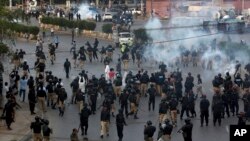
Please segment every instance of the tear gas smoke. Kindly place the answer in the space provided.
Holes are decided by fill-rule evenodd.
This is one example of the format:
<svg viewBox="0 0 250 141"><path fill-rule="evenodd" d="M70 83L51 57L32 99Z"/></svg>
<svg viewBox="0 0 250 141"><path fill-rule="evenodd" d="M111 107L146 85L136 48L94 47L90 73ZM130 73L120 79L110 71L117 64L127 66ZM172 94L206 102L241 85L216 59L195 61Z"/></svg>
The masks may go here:
<svg viewBox="0 0 250 141"><path fill-rule="evenodd" d="M81 4L78 8L79 9L78 12L81 16L81 19L94 19L97 13L98 12L93 11L95 10L90 10L90 6L87 4L83 4L85 3ZM76 19L76 14L75 17Z"/></svg>
<svg viewBox="0 0 250 141"><path fill-rule="evenodd" d="M213 35L214 36L198 37L200 36L209 34L204 31L202 26L197 27L181 28L173 28L160 30L163 26L158 18L154 17L149 19L145 26L148 35L152 40L153 43L146 46L144 53L144 57L149 60L154 60L158 62L163 62L169 66L173 66L176 61L180 61L181 56L183 49L180 49L180 46L183 46L185 50L195 50L197 51L204 50L201 58L198 63L205 63L205 67L210 59L212 63L213 72L225 74L226 72L230 72L232 75L235 71L235 61L230 61L229 56L224 52L219 50L211 51L211 43L213 39L217 39L217 43L224 39L225 41L225 35L221 34ZM168 27L182 26L193 25L201 25L204 19L194 18L185 18L187 17L182 18L176 17L178 18L172 18L169 23ZM235 60L239 60L241 63L245 60L247 64L246 59L249 60L249 56L245 53L241 52L233 52L233 56L235 56ZM197 37L192 39L180 40L184 38L189 38L192 37ZM203 44L207 46L207 50L203 48L205 47L200 45ZM164 42L164 41L179 40L179 41L168 42ZM155 42L160 42L162 41L165 43L157 43ZM156 29L157 30L151 30Z"/></svg>

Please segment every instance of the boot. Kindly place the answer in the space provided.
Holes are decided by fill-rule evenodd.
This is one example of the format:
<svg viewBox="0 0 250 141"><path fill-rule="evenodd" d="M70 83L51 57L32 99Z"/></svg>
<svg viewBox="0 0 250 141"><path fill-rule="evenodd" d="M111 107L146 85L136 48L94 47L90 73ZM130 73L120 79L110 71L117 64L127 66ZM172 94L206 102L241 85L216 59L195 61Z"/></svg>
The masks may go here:
<svg viewBox="0 0 250 141"><path fill-rule="evenodd" d="M137 114L135 114L134 117L134 119L139 119L137 116Z"/></svg>
<svg viewBox="0 0 250 141"><path fill-rule="evenodd" d="M112 112L112 117L115 117L114 112Z"/></svg>

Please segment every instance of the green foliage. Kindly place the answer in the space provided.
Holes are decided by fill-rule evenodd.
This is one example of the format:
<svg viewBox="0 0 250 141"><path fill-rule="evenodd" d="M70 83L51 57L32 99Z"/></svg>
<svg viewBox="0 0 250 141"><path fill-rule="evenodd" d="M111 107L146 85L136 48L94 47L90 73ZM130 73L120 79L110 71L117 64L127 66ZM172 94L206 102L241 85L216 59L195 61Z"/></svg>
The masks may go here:
<svg viewBox="0 0 250 141"><path fill-rule="evenodd" d="M59 18L47 17L43 17L41 20L42 23L45 24L50 24L62 27L72 28L76 28L77 27L81 30L94 30L96 28L96 24L93 22L88 21L84 20L78 21L70 21L64 18Z"/></svg>
<svg viewBox="0 0 250 141"><path fill-rule="evenodd" d="M5 54L9 52L9 48L6 44L2 43L0 43L0 54Z"/></svg>
<svg viewBox="0 0 250 141"><path fill-rule="evenodd" d="M105 33L112 33L113 31L112 30L112 26L114 25L110 24L104 24L102 27L102 31Z"/></svg>
<svg viewBox="0 0 250 141"><path fill-rule="evenodd" d="M149 41L150 39L146 32L146 29L144 28L140 28L136 30L134 30L135 40L136 41L138 41L140 43L145 43Z"/></svg>
<svg viewBox="0 0 250 141"><path fill-rule="evenodd" d="M4 31L11 30L9 31L14 31L18 33L24 33L36 35L39 33L39 28L35 26L26 26L21 24L9 22L4 20L0 20L0 26Z"/></svg>

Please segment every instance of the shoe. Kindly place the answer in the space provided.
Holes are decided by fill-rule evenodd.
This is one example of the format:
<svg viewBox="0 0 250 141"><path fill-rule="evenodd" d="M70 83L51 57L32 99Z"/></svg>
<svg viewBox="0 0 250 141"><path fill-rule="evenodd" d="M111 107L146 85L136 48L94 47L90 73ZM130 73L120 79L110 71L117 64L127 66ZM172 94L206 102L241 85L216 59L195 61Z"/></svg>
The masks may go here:
<svg viewBox="0 0 250 141"><path fill-rule="evenodd" d="M109 133L107 133L107 137L109 137Z"/></svg>
<svg viewBox="0 0 250 141"><path fill-rule="evenodd" d="M102 135L99 137L103 139L103 135Z"/></svg>
<svg viewBox="0 0 250 141"><path fill-rule="evenodd" d="M35 115L37 113L33 112L32 111L31 115Z"/></svg>
<svg viewBox="0 0 250 141"><path fill-rule="evenodd" d="M206 123L206 126L208 126L208 123Z"/></svg>
<svg viewBox="0 0 250 141"><path fill-rule="evenodd" d="M8 127L8 130L12 130L12 128Z"/></svg>
<svg viewBox="0 0 250 141"><path fill-rule="evenodd" d="M203 127L203 124L201 124L201 127Z"/></svg>
<svg viewBox="0 0 250 141"><path fill-rule="evenodd" d="M139 119L136 115L134 118L135 119Z"/></svg>
<svg viewBox="0 0 250 141"><path fill-rule="evenodd" d="M83 131L81 135L83 136L84 135Z"/></svg>

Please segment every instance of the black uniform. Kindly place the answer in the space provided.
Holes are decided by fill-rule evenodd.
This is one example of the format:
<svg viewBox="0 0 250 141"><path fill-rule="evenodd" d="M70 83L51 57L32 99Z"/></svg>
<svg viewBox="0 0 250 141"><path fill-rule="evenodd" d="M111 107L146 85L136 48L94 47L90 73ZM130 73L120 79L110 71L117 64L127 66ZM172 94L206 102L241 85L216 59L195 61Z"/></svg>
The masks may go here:
<svg viewBox="0 0 250 141"><path fill-rule="evenodd" d="M120 108L119 112L120 113L116 115L116 120L117 132L119 139L119 141L122 141L123 135L123 129L124 125L126 125L125 119L123 115L123 112Z"/></svg>
<svg viewBox="0 0 250 141"><path fill-rule="evenodd" d="M33 131L33 133L37 134L41 134L42 128L43 123L39 120L41 119L36 119L36 121L31 123L30 129L34 130Z"/></svg>
<svg viewBox="0 0 250 141"><path fill-rule="evenodd" d="M89 108L88 108L86 104L85 106L82 110L80 116L80 124L82 132L82 135L87 135L88 125L88 119L91 114L91 112Z"/></svg>
<svg viewBox="0 0 250 141"><path fill-rule="evenodd" d="M205 117L206 126L208 126L209 111L210 102L205 98L203 98L200 102L200 110L201 116L200 114L201 120L201 126L203 126L204 120Z"/></svg>
<svg viewBox="0 0 250 141"><path fill-rule="evenodd" d="M156 89L154 87L150 87L152 88L149 88L147 92L149 95L148 108L150 112L151 108L151 103L152 105L153 110L154 112L155 104L155 97L157 93Z"/></svg>
<svg viewBox="0 0 250 141"><path fill-rule="evenodd" d="M148 138L153 138L153 136L156 130L156 127L151 125L147 125L144 130L144 137L145 141L147 141Z"/></svg>
<svg viewBox="0 0 250 141"><path fill-rule="evenodd" d="M125 114L127 117L128 113L128 99L129 95L127 91L123 91L125 92L122 92L119 98L119 103L121 106L122 113L123 112L125 108Z"/></svg>
<svg viewBox="0 0 250 141"><path fill-rule="evenodd" d="M218 119L219 127L221 124L221 118L223 107L223 102L221 96L219 94L215 94L213 97L212 102L213 118L214 127L215 126Z"/></svg>
<svg viewBox="0 0 250 141"><path fill-rule="evenodd" d="M239 100L239 95L237 91L238 90L233 90L231 94L230 95L230 105L231 111L234 117L235 114L238 115L239 107L238 98Z"/></svg>
<svg viewBox="0 0 250 141"><path fill-rule="evenodd" d="M184 140L185 141L192 141L192 132L193 124L189 122L187 123L181 128Z"/></svg>
<svg viewBox="0 0 250 141"><path fill-rule="evenodd" d="M189 110L188 105L189 107L188 95L186 94L182 99L181 101L182 105L182 107L180 116L181 120L185 111L186 111L186 116L189 117Z"/></svg>
<svg viewBox="0 0 250 141"><path fill-rule="evenodd" d="M33 87L29 89L28 98L29 102L29 106L31 114L35 114L34 109L35 109L36 99L36 95L34 87Z"/></svg>

